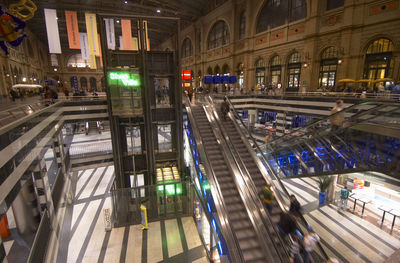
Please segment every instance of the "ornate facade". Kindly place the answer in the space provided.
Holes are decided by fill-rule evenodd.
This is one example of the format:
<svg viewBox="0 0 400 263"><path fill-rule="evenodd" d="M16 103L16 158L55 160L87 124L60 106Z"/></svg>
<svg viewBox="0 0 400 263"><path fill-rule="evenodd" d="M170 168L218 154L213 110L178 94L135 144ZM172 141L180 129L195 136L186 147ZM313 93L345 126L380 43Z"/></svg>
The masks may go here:
<svg viewBox="0 0 400 263"><path fill-rule="evenodd" d="M304 90L313 91L320 87L331 90L337 87L340 79L392 79L397 82L400 78L400 19L399 0L374 1L370 0L348 0L342 1L320 0L235 0L224 3L181 31L182 69L192 70L196 87L200 86L200 80L204 75L229 73L243 79L243 87L253 88L258 84L267 86L281 84L284 89L293 91ZM171 49L172 39L163 43L160 49ZM191 47L187 46L190 41Z"/></svg>

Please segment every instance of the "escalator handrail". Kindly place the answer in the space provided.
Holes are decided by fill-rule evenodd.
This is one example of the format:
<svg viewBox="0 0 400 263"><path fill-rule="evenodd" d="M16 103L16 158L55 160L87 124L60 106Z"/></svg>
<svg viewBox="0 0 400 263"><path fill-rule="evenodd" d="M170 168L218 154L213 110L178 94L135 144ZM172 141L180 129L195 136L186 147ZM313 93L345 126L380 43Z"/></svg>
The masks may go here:
<svg viewBox="0 0 400 263"><path fill-rule="evenodd" d="M203 166L206 170L206 174L210 187L210 191L213 191L212 195L215 199L214 198L215 208L220 211L216 211L221 222L221 230L223 234L226 241L230 257L233 262L244 262L244 258L237 239L233 232L229 221L227 215L227 209L223 198L221 192L220 187L216 179L214 170L213 169L203 146L202 140L198 132L197 125L194 120L194 117L191 111L192 105L187 95L185 95L186 99L187 106L186 107L189 120L192 126L193 133L200 155L202 158L202 163L207 164ZM218 203L223 208L219 209Z"/></svg>
<svg viewBox="0 0 400 263"><path fill-rule="evenodd" d="M285 134L282 136L268 143L261 144L260 147L261 148L267 145L267 144L271 145L275 145L293 138L293 133L297 132L310 130L311 127L314 127L320 123L323 123L329 120L337 115L345 113L350 111L357 107L358 107L362 104L355 104L343 109L344 110L334 113L336 114L329 115L321 119L319 119L303 127L300 127L294 130L290 133L289 134ZM398 104L394 103L372 102L371 103L376 105L375 107L367 109L366 110L362 112L354 113L352 117L359 114L364 112L373 110L380 106L385 105L392 104L398 106ZM363 102L364 105L367 102Z"/></svg>
<svg viewBox="0 0 400 263"><path fill-rule="evenodd" d="M278 254L283 263L289 259L289 253L287 250L275 224L273 222L269 214L265 211L264 207L259 198L257 189L252 179L245 163L241 158L234 144L229 140L225 139L227 142L229 151L232 153L233 159L233 160L238 167L242 175L244 183L247 187L247 189L251 189L251 191L247 191L253 202L258 208L251 212L257 212L261 215L257 218L260 218L261 222L264 226L270 225L275 233L276 237L279 239L286 254L284 255ZM211 97L208 96L209 104L213 109L213 114L216 119L219 119L219 116L214 106L215 105ZM218 123L219 127L224 138L230 138L226 130L220 122L219 120ZM277 244L270 239L276 251L278 251ZM243 164L245 171L240 168L239 162ZM238 158L238 161L235 157L235 154L233 154L233 151L235 151ZM267 233L269 233L268 228L266 228Z"/></svg>
<svg viewBox="0 0 400 263"><path fill-rule="evenodd" d="M286 188L283 184L279 176L277 176L275 172L270 165L268 161L263 152L258 145L255 139L250 132L246 129L245 129L247 134L252 141L254 145L258 151L261 155L261 157L266 165L268 169L281 188L284 192L287 198L291 197ZM244 127L246 127L242 119L238 114L234 108L231 102L227 96L225 96L229 105L231 110L232 110L234 116L239 119L239 120L243 126ZM317 245L319 249L322 253L324 257L326 260L329 258L327 254L320 243L318 241ZM305 226L309 225L308 224L303 215L300 215L300 219ZM280 195L279 191L277 191L279 196ZM282 199L283 200L281 196L280 199Z"/></svg>

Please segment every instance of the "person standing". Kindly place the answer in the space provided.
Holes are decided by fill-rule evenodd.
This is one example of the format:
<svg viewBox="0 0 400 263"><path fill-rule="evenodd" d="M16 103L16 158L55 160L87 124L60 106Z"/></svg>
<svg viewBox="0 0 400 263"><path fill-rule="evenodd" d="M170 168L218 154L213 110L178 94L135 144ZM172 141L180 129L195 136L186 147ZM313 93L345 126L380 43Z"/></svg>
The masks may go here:
<svg viewBox="0 0 400 263"><path fill-rule="evenodd" d="M224 101L221 104L220 108L222 115L223 120L226 121L226 117L230 109L229 110L229 105L227 101L227 99L228 98L224 97Z"/></svg>
<svg viewBox="0 0 400 263"><path fill-rule="evenodd" d="M316 234L311 226L307 226L308 234L307 233L304 237L304 263L309 263L310 261L310 256L312 252L313 252L316 245L320 240L320 237Z"/></svg>
<svg viewBox="0 0 400 263"><path fill-rule="evenodd" d="M260 190L259 194L263 196L264 200L264 203L270 215L272 213L272 209L274 200L274 195L271 189L271 186L267 184L262 190Z"/></svg>
<svg viewBox="0 0 400 263"><path fill-rule="evenodd" d="M344 210L347 210L347 201L349 196L349 192L347 188L347 186L345 186L341 189L340 196L340 204L339 209L341 209L343 207Z"/></svg>
<svg viewBox="0 0 400 263"><path fill-rule="evenodd" d="M300 204L294 195L290 195L290 205L289 212L296 217L300 217L301 213L301 206Z"/></svg>
<svg viewBox="0 0 400 263"><path fill-rule="evenodd" d="M289 257L290 263L303 263L302 256L301 258L300 251L300 246L299 237L295 234L291 233L290 235L292 243L291 245L290 252L290 259Z"/></svg>
<svg viewBox="0 0 400 263"><path fill-rule="evenodd" d="M340 100L336 101L336 106L333 108L332 109L330 113L332 116L330 117L330 121L332 125L332 130L336 130L342 127L344 120L344 113L342 112L344 104L343 100Z"/></svg>

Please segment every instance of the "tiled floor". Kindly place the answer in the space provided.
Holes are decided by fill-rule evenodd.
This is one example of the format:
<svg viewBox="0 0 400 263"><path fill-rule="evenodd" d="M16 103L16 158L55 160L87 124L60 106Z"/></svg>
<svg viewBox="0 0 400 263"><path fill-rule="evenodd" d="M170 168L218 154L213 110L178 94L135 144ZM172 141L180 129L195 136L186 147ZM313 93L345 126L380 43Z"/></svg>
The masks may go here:
<svg viewBox="0 0 400 263"><path fill-rule="evenodd" d="M379 220L381 217L381 212L372 206L366 207L365 218L360 217L361 206L356 207L354 214L352 210L353 206L353 202L351 198L348 203L349 211L339 210L335 204L326 205L322 207L318 206L318 189L316 178L302 178L300 179L292 179L283 181L289 193L293 193L297 198L300 203L305 209L305 218L308 222L320 236L322 240L322 244L329 256L337 259L341 262L369 262L374 263L383 262L390 256L400 248L399 229L396 225L393 231L390 230L391 224L385 224L380 227ZM388 223L392 223L391 218L387 218Z"/></svg>
<svg viewBox="0 0 400 263"><path fill-rule="evenodd" d="M149 229L144 232L139 224L126 227L114 228L110 232L105 231L103 219L103 209L111 207L109 191L113 178L114 170L112 166L86 170L75 173L73 182L74 202L67 209L67 213L62 232L62 239L57 262L61 263L66 262L184 262L208 262L205 250L202 244L192 217L187 217L149 223Z"/></svg>

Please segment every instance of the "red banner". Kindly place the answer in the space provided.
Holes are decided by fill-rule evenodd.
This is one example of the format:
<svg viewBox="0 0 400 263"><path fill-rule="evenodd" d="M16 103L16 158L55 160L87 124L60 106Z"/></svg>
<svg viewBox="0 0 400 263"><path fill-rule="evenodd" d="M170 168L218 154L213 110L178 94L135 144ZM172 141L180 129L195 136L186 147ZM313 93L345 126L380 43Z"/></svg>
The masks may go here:
<svg viewBox="0 0 400 263"><path fill-rule="evenodd" d="M79 31L77 17L77 12L73 11L67 11L66 9L65 13L67 30L68 35L69 47L71 49L80 49Z"/></svg>
<svg viewBox="0 0 400 263"><path fill-rule="evenodd" d="M121 19L122 34L123 46L123 50L133 50L133 42L131 28L131 20L129 19Z"/></svg>

